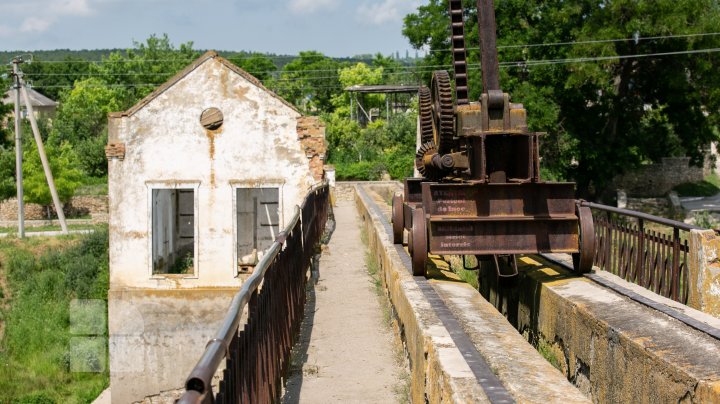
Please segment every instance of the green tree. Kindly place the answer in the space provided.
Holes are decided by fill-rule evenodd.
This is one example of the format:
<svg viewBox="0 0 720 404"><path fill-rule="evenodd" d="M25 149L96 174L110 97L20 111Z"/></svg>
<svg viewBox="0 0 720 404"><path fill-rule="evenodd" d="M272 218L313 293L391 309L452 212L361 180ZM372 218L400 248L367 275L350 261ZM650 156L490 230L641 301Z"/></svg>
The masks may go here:
<svg viewBox="0 0 720 404"><path fill-rule="evenodd" d="M339 69L338 74L338 79L342 87L345 88L357 85L378 85L383 83L383 77L384 67L373 68L364 63L358 63L355 65ZM332 97L332 104L334 107L334 114L343 117L350 117L350 95L347 91L343 91ZM380 107L385 101L385 96L378 94L369 94L367 95L362 95L365 108Z"/></svg>
<svg viewBox="0 0 720 404"><path fill-rule="evenodd" d="M181 43L178 49L174 47L167 34L160 36L153 34L144 42L134 42L134 48L112 53L100 63L91 65L90 73L99 76L105 84L125 89L125 96L121 109L127 109L184 68L193 60L199 56L199 52L193 49L193 42Z"/></svg>
<svg viewBox="0 0 720 404"><path fill-rule="evenodd" d="M107 171L106 161L104 155L104 148L107 141L107 117L108 113L121 110L124 97L124 89L108 87L100 80L96 78L90 78L85 80L77 82L72 90L64 94L49 139L49 145L58 146L66 142L76 148L80 168L89 176L100 177L106 175Z"/></svg>
<svg viewBox="0 0 720 404"><path fill-rule="evenodd" d="M562 176L574 178L583 197L599 197L616 175L645 162L657 160L663 156L683 154L691 156L696 163L701 163L704 149L710 141L717 139L717 116L707 112L718 110L719 94L716 53L646 57L634 56L717 48L720 44L720 36L686 36L720 31L720 5L714 0L665 0L651 1L621 0L599 3L588 0L568 1L511 0L496 3L500 62L512 62L500 71L502 88L527 107L531 129L551 133L543 142L543 164ZM405 18L404 33L416 48L430 47L431 52L424 63L428 65L450 65L449 23L446 1L433 0ZM470 49L477 46L477 15L474 2L466 1L466 32ZM471 97L477 97L481 88L478 68L471 67ZM478 52L472 49L468 55L471 66L478 61ZM566 45L528 46L522 45L559 42L570 43ZM542 64L533 63L539 60L555 61Z"/></svg>
<svg viewBox="0 0 720 404"><path fill-rule="evenodd" d="M60 61L46 61L41 57L34 57L31 62L22 64L21 68L25 76L26 81L32 84L41 93L54 100L58 100L64 90L71 88L76 81L87 77L90 71L90 62L81 58L68 55Z"/></svg>
<svg viewBox="0 0 720 404"><path fill-rule="evenodd" d="M276 85L278 94L305 111L314 112L329 112L333 111L332 98L344 91L338 79L337 71L340 67L339 63L319 52L313 51L301 52L296 59L284 66Z"/></svg>
<svg viewBox="0 0 720 404"><path fill-rule="evenodd" d="M258 53L243 54L245 53L228 58L230 61L255 77L267 86L273 75L277 71L277 67L270 58L265 55Z"/></svg>
<svg viewBox="0 0 720 404"><path fill-rule="evenodd" d="M57 147L48 145L46 151L54 179L57 192L61 202L67 202L82 182L83 173L77 166L78 158L69 143L65 142ZM23 178L24 200L29 203L36 203L46 206L52 205L52 199L37 148L33 147L24 150ZM48 208L48 217L50 212Z"/></svg>
<svg viewBox="0 0 720 404"><path fill-rule="evenodd" d="M0 146L0 201L17 196L16 195L16 187L15 158L15 153L13 149Z"/></svg>

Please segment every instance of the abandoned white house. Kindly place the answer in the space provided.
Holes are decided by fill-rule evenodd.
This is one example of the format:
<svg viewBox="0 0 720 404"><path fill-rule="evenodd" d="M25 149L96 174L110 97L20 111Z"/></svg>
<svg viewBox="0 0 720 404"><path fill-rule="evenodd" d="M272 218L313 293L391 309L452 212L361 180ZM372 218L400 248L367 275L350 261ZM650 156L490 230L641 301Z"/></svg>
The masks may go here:
<svg viewBox="0 0 720 404"><path fill-rule="evenodd" d="M316 118L303 116L291 105L262 86L258 80L213 52L209 51L128 111L110 114L108 154L109 166L110 284L109 299L110 363L112 402L131 402L161 391L180 387L224 316L230 300L242 283L244 271L249 271L291 217L307 192L321 177L325 150L324 129Z"/></svg>
<svg viewBox="0 0 720 404"><path fill-rule="evenodd" d="M59 103L40 93L32 88L28 87L28 95L36 118L54 118ZM2 104L15 106L15 90L9 90L4 95L2 99ZM20 103L21 109L21 117L26 118L25 100L21 93ZM8 116L8 118L14 119L15 112L13 108Z"/></svg>

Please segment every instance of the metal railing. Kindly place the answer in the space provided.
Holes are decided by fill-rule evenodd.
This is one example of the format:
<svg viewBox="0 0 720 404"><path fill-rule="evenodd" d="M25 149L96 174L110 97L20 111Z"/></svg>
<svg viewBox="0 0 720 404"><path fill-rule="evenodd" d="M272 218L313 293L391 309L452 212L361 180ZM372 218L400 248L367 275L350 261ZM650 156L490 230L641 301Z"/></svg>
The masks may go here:
<svg viewBox="0 0 720 404"><path fill-rule="evenodd" d="M244 403L267 402L279 402L281 393L281 382L289 370L291 350L302 320L305 299L306 273L323 232L329 209L328 186L324 184L311 190L285 230L281 232L232 301L228 312L215 338L209 341L205 351L186 381L186 391L177 403L213 403L236 402ZM212 380L224 358L226 366L219 383L217 394L213 391ZM247 305L247 321L241 326L241 317Z"/></svg>
<svg viewBox="0 0 720 404"><path fill-rule="evenodd" d="M603 270L610 272L630 282L635 283L663 296L685 304L688 298L688 232L699 227L639 212L582 201L580 205L589 207L593 212L596 238L594 264Z"/></svg>

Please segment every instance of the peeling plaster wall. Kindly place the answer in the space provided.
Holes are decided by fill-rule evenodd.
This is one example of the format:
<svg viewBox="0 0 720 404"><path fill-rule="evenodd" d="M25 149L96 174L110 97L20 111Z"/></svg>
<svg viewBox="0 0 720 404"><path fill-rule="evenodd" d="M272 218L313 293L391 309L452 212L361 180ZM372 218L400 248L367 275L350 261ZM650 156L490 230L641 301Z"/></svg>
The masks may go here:
<svg viewBox="0 0 720 404"><path fill-rule="evenodd" d="M111 288L183 288L236 286L241 283L235 276L233 186L280 185L282 201L281 228L290 219L313 181L305 154L298 140L297 121L300 115L271 94L259 88L214 59L211 58L130 117L110 118L110 142L126 144L125 160L111 159L109 168L111 248L110 252ZM176 183L197 185L196 276L170 280L152 278L150 240L150 185L174 187ZM202 111L211 107L217 107L224 115L224 125L216 131L206 130L199 122Z"/></svg>
<svg viewBox="0 0 720 404"><path fill-rule="evenodd" d="M113 403L126 403L182 387L187 376L221 323L231 300L243 281L237 277L235 187L279 186L281 203L280 228L284 228L314 182L305 148L299 138L298 127L299 113L279 99L231 69L216 57L210 57L187 74L141 107L123 114L112 114L109 123L109 174L110 290L109 295L110 373ZM152 244L151 187L162 188L195 188L195 244L194 275L152 275ZM218 108L224 116L224 124L217 130L206 130L200 123L201 112L210 107Z"/></svg>

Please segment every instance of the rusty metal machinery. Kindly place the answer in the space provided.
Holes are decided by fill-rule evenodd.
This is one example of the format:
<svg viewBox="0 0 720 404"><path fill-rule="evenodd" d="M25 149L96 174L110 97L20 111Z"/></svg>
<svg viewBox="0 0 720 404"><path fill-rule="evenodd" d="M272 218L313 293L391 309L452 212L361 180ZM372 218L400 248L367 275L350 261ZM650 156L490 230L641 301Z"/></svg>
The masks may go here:
<svg viewBox="0 0 720 404"><path fill-rule="evenodd" d="M405 229L409 230L408 243L414 275L425 275L428 253L443 255L472 255L493 263L499 276L505 277L517 275L515 254L525 254L555 252L573 254L576 272L588 272L592 267L594 236L592 217L589 209L576 203L574 183L545 182L540 177L539 137L544 134L528 131L526 112L522 104L512 103L509 95L500 89L493 0L478 0L478 14L483 90L480 100L469 103L463 13L461 0L450 0L449 9L455 83L455 101L450 76L446 71L434 71L430 86L419 89L419 120L420 142L415 161L416 167L422 177L405 179L404 197L397 195L393 198L392 217L394 243L402 243Z"/></svg>

